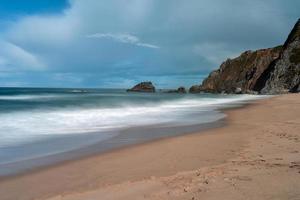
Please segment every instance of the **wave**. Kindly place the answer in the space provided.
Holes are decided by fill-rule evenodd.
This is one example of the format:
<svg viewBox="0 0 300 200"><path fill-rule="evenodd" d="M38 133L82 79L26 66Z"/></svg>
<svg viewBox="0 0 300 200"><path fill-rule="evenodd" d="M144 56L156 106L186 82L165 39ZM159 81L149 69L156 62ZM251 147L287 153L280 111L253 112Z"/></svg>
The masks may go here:
<svg viewBox="0 0 300 200"><path fill-rule="evenodd" d="M101 148L107 148L113 144L114 139L108 140L114 137L121 138L122 142L129 140L141 140L149 138L158 138L166 134L170 136L177 134L183 133L187 128L219 120L226 116L217 109L240 104L252 99L265 98L262 96L238 95L191 95L155 94L151 95L145 94L130 94L115 92L117 93L109 94L100 93L85 97L84 103L74 104L80 100L76 95L70 98L72 101L62 105L61 102L53 99L47 100L46 103L38 104L28 108L32 104L32 100L24 101L19 101L11 107L11 101L3 101L0 107L0 165L12 163L34 159L82 148L101 142ZM147 131L130 136L126 134L126 128L145 127ZM38 99L42 98L40 102L44 102L45 94L33 96ZM160 133L155 132L152 126L164 131ZM11 112L1 109L1 106L13 111ZM65 101L66 94L59 94ZM20 109L19 105L25 106L28 109ZM169 130L171 133L164 133ZM111 101L117 101L112 104ZM34 97L30 94L30 98ZM85 103L89 103L88 107Z"/></svg>
<svg viewBox="0 0 300 200"><path fill-rule="evenodd" d="M47 99L58 99L67 98L86 97L104 97L108 95L104 93L103 94L99 93L92 93L87 91L73 90L67 93L55 94L52 93L48 94L35 94L25 95L21 94L15 95L0 95L0 100L27 100L42 99L40 100ZM110 95L110 96L119 97L126 96L123 94L108 94Z"/></svg>
<svg viewBox="0 0 300 200"><path fill-rule="evenodd" d="M84 108L77 107L71 108L61 108L57 109L49 108L0 114L0 120L2 124L0 127L0 146L7 146L19 143L30 142L37 138L48 136L52 136L74 134L80 134L96 132L103 134L103 138L107 138L106 133L116 130L137 126L145 126L157 124L172 124L181 125L198 124L212 122L221 119L225 115L216 110L219 107L229 106L230 104L253 99L262 98L257 96L243 95L238 96L225 96L221 98L186 98L155 103L151 103L142 105L137 105L128 103L121 106L110 108L98 108L100 107Z"/></svg>
<svg viewBox="0 0 300 200"><path fill-rule="evenodd" d="M24 100L35 99L50 98L56 98L60 96L58 95L48 95L44 94L46 95L4 95L0 96L0 100Z"/></svg>

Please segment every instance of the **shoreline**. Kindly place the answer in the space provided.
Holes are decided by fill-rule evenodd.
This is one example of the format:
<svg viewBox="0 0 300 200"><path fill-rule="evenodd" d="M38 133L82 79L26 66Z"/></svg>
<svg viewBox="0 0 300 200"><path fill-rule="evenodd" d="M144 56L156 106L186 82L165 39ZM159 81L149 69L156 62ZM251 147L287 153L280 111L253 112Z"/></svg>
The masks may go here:
<svg viewBox="0 0 300 200"><path fill-rule="evenodd" d="M281 115L286 115L286 120L291 121L289 117L289 113L284 114L279 105L280 101L294 102L293 107L297 109L294 98L299 99L299 95L283 95L274 97L269 99L257 100L250 104L240 108L230 108L226 111L225 126L206 130L200 133L195 133L161 139L131 146L105 153L64 163L10 178L0 179L0 194L4 200L17 199L46 199L52 197L55 199L83 199L91 196L96 197L104 193L106 194L105 199L126 199L128 192L135 188L134 192L128 199L134 199L142 195L150 193L154 193L163 189L161 183L167 180L180 176L187 177L196 170L204 170L208 167L218 167L225 164L249 147L249 142L261 134L261 120L271 121L279 116L273 116L270 112L275 109L279 109ZM182 189L169 199L192 199L184 197L190 194L189 189ZM254 116L258 113L263 111L268 114L264 116ZM30 194L27 192L30 187L36 188ZM289 112L296 116L300 116L292 112L297 112L294 110ZM296 131L299 126L296 120ZM143 185L142 190L137 185ZM275 103L277 107L271 108ZM182 172L185 175L177 175ZM165 193L164 199L168 199ZM119 190L116 195L115 190ZM38 186L37 183L43 183ZM290 98L293 100L285 100Z"/></svg>
<svg viewBox="0 0 300 200"><path fill-rule="evenodd" d="M73 150L52 155L14 162L5 164L1 164L0 167L16 168L6 174L2 173L0 176L0 182L7 179L12 179L12 178L42 171L57 166L63 165L81 160L90 158L98 156L105 154L117 152L125 150L132 147L136 147L148 144L157 142L161 140L166 140L187 135L196 134L200 134L204 131L221 127L226 126L225 118L213 122L194 125L189 125L177 127L169 127L159 128L148 126L150 127L134 127L123 130L120 134L113 138L93 144L88 146ZM161 131L161 129L168 129L167 133L168 131L172 135L160 136L156 138L148 139L146 138L141 141L130 143L124 144L120 144L114 141L132 134L132 129L135 134L140 131L144 132L144 129L148 129ZM186 129L185 131L181 131L176 134L172 134L172 130L177 129ZM108 144L115 143L111 147L107 148L100 146L104 143L107 147ZM20 164L22 169L17 169ZM225 108L228 109L239 109L237 108Z"/></svg>
<svg viewBox="0 0 300 200"><path fill-rule="evenodd" d="M211 129L222 127L226 125L226 116L225 112L235 109L238 109L249 106L256 101L264 98L254 99L242 100L238 102L229 104L223 107L213 109L223 114L224 117L215 121L189 125L163 124L148 125L146 126L129 127L113 134L117 135L104 141L99 141L95 143L71 150L50 155L10 162L8 163L0 163L0 180L8 179L14 177L38 171L59 165L74 161L91 157L102 154L125 149L131 146L146 144L146 143L190 134L196 134ZM84 135L80 135L79 138L83 139L87 137L97 138L98 132L90 133ZM61 141L75 139L66 135L61 137L54 138L50 139L56 141L63 140ZM31 144L40 146L43 144L47 145L47 140L43 140ZM72 137L78 137L76 135Z"/></svg>

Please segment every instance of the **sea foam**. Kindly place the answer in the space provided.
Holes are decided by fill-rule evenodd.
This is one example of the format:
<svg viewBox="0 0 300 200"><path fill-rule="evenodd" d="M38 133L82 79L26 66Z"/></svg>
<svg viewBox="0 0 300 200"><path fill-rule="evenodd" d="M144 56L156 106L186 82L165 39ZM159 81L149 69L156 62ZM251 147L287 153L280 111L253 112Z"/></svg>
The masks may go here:
<svg viewBox="0 0 300 200"><path fill-rule="evenodd" d="M50 136L72 134L81 134L95 132L101 132L104 140L113 135L105 136L106 132L110 132L114 130L137 126L146 126L158 124L186 125L206 123L215 121L224 117L224 114L218 111L217 108L240 102L247 100L260 98L259 96L241 95L236 96L222 96L211 98L208 97L202 98L189 97L177 100L163 101L159 103L150 103L142 105L136 105L128 103L112 108L82 107L84 108L76 107L56 108L46 107L16 112L0 113L0 119L1 123L0 128L0 147L29 142L46 136ZM29 99L29 96L24 96L20 99ZM43 99L46 95L39 97ZM37 98L37 95L31 98Z"/></svg>

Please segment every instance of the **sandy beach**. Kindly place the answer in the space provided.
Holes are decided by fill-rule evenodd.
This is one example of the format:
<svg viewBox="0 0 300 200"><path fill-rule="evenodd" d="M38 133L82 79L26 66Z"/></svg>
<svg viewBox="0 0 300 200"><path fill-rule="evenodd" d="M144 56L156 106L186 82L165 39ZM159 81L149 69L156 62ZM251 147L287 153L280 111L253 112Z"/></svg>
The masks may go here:
<svg viewBox="0 0 300 200"><path fill-rule="evenodd" d="M191 200L202 199L281 199L300 199L300 94L288 94L257 101L245 107L226 111L225 127L211 129L197 133L154 141L117 150L77 160L65 162L61 164L14 177L0 179L0 200L7 200L86 200L99 199L103 200L128 199L187 199Z"/></svg>

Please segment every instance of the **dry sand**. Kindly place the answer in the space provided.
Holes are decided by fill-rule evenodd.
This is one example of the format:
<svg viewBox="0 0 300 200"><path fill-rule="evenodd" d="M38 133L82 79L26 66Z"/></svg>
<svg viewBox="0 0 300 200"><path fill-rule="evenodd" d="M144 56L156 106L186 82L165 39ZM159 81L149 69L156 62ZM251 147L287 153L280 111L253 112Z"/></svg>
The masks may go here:
<svg viewBox="0 0 300 200"><path fill-rule="evenodd" d="M300 94L289 94L258 101L251 105L243 108L226 111L228 115L226 119L227 126L209 130L199 133L160 140L130 147L95 156L69 162L12 178L0 180L0 200L6 200L48 199L53 200L105 200L126 199L130 200L139 199L187 199L191 200L204 199L233 199L256 199L279 199L300 199Z"/></svg>

